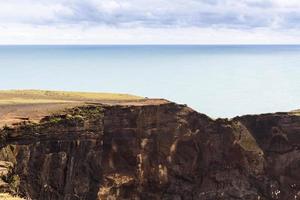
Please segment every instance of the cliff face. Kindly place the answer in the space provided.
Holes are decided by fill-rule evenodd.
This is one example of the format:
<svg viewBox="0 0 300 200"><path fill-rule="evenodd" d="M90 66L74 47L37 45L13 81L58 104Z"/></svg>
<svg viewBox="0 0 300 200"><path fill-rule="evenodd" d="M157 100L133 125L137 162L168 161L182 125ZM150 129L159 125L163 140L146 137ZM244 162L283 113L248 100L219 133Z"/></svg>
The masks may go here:
<svg viewBox="0 0 300 200"><path fill-rule="evenodd" d="M0 189L5 192L17 193L25 197L33 199L62 199L66 200L85 199L145 199L186 200L199 199L204 200L227 199L247 199L251 200L264 199L300 199L300 116L284 113L237 117L231 120L220 119L213 120L206 116L198 113L185 106L172 103L164 103L156 105L116 105L112 106L96 105L84 106L70 109L63 114L46 117L38 124L25 123L11 128L5 127L1 132L0 173Z"/></svg>

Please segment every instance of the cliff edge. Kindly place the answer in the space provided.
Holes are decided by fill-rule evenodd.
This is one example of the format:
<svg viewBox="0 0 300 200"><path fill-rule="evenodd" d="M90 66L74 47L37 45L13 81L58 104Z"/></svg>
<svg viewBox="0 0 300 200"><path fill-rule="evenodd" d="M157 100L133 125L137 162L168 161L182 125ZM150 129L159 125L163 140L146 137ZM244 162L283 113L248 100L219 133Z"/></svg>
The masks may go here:
<svg viewBox="0 0 300 200"><path fill-rule="evenodd" d="M214 120L185 106L164 100L145 99L136 101L117 103L105 103L95 102L76 105L44 117L39 122L33 122L27 119L10 126L4 126L0 132L0 191L18 195L25 198L47 200L59 199L66 200L89 199L120 199L137 200L141 199L166 200L213 200L217 199L232 200L271 200L279 199L285 200L300 199L300 116L295 113L280 113L257 115L248 115L229 119L220 119Z"/></svg>

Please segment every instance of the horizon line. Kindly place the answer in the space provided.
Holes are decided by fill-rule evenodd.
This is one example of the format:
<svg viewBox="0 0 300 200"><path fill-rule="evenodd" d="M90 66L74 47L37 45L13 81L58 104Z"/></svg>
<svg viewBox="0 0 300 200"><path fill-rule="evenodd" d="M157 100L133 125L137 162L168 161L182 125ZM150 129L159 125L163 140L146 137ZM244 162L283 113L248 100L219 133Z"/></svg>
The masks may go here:
<svg viewBox="0 0 300 200"><path fill-rule="evenodd" d="M82 44L53 44L43 43L41 44L0 44L0 46L300 46L300 43L298 44L281 43L267 44L262 43L250 44L246 43L236 44L187 44L181 43L183 44L88 44L90 43Z"/></svg>

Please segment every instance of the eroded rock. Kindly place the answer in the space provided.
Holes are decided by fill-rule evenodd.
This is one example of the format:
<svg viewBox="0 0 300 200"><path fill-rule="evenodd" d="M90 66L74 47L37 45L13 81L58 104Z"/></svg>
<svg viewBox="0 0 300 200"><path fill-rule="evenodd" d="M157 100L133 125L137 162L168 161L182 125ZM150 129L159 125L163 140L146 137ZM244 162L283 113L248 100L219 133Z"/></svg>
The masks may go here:
<svg viewBox="0 0 300 200"><path fill-rule="evenodd" d="M33 124L29 122L10 128L6 128L1 131L0 174L6 177L19 177L15 182L5 178L0 183L0 190L17 193L24 197L31 199L62 199L66 200L85 199L117 199L140 200L144 199L185 200L245 199L252 200L295 199L300 198L300 116L287 113L283 113L237 117L231 120L222 119L214 120L185 106L168 102L163 104L151 105L92 105L69 109L66 113L47 117L37 124ZM5 185L6 189L2 189L1 184Z"/></svg>

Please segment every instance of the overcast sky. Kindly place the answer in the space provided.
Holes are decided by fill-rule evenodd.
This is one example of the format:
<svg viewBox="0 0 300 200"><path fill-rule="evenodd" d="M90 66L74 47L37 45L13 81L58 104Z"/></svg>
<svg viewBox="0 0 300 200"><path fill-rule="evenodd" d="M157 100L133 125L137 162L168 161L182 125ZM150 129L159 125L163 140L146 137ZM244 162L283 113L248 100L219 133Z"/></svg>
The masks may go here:
<svg viewBox="0 0 300 200"><path fill-rule="evenodd" d="M8 0L0 0L0 44L273 44L300 44L300 0Z"/></svg>

